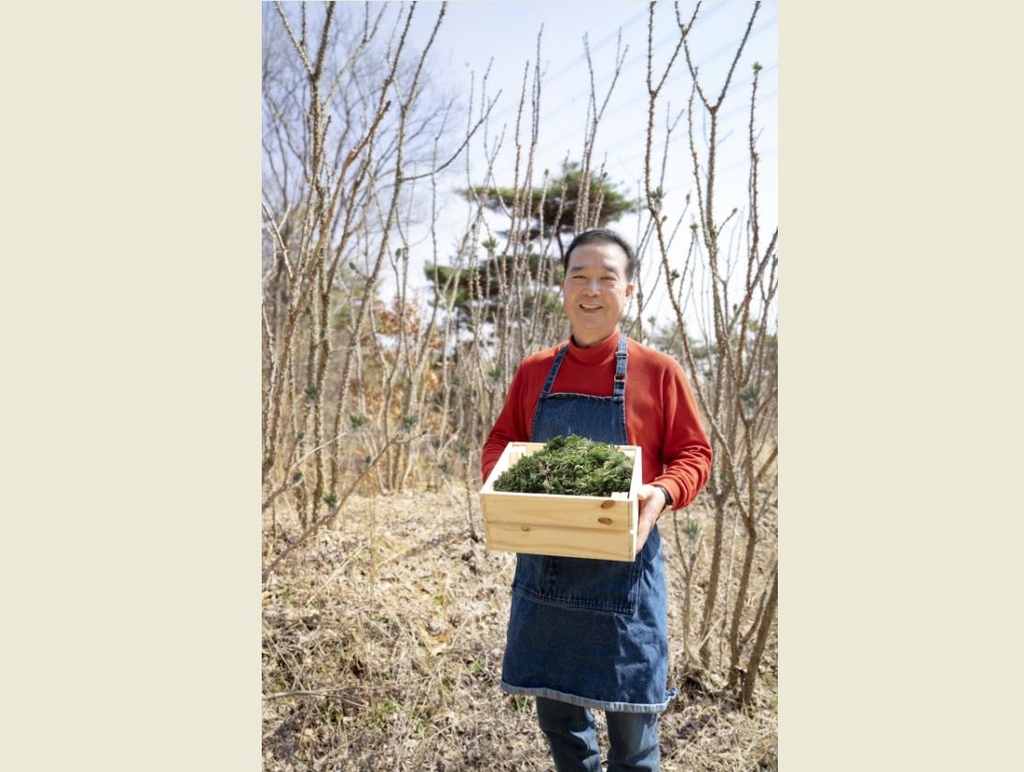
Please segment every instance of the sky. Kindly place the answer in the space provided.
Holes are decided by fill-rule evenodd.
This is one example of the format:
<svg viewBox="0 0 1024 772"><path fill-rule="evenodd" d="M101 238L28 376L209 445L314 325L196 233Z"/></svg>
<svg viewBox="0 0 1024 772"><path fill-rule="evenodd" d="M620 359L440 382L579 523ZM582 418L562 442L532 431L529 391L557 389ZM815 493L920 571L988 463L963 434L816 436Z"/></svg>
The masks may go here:
<svg viewBox="0 0 1024 772"><path fill-rule="evenodd" d="M619 30L626 53L623 68L608 104L598 138L598 153L607 154L609 171L625 180L635 178L642 164L646 109L646 51L649 4L640 0L598 2L533 0L457 0L450 2L435 44L439 61L448 66L440 73L432 73L456 87L468 88L470 70L482 75L493 58L489 91L502 90L493 118L513 122L525 65L536 60L537 34L543 29L540 54L543 78L540 155L546 163L558 163L567 151L579 147L584 130L589 90L589 77L583 40L585 34L589 41L599 98L611 82ZM759 105L765 132L762 138L762 157L774 157L777 92L777 3L762 3L746 49L734 75L733 98L723 105L723 119L736 131L734 144L743 147L747 91L736 86L750 84L750 62L762 63ZM701 73L714 92L720 88L754 4L733 0L704 3L693 33L694 58ZM666 63L678 34L669 2L657 7L654 32L655 68ZM682 108L689 95L689 76L680 56L660 98ZM434 22L440 2L421 2L414 17L414 28L422 40ZM680 3L681 13L688 19L696 3Z"/></svg>
<svg viewBox="0 0 1024 772"><path fill-rule="evenodd" d="M454 0L449 3L432 49L435 66L428 72L433 85L465 103L474 87L473 111L479 112L481 81L486 71L488 97L497 97L488 130L493 139L505 125L506 139L494 165L497 183L510 185L514 177L515 149L512 139L524 75L529 65L527 96L532 82L540 37L541 99L538 148L532 185L539 186L544 168L556 172L567 157L578 161L587 122L591 86L583 36L589 43L598 103L609 93L617 56L622 56L622 69L604 111L595 142L594 165L604 164L612 182L623 192L639 197L643 176L647 114L647 61L648 3L641 0L586 2L579 0ZM761 63L757 117L760 133L757 142L761 158L760 209L763 223L772 231L777 223L777 180L778 4L762 3L720 114L717 211L746 210L749 169L747 143L752 63ZM754 2L713 0L702 4L691 37L693 56L706 93L719 94L753 10ZM694 192L684 117L673 135L665 184L665 209L673 222L684 212L686 195ZM681 51L659 96L657 120L662 127L668 115L679 115L690 96L691 81ZM671 3L659 2L655 12L653 65L656 75L664 70L679 35ZM467 206L454 203L454 194L437 221L442 261L465 230ZM411 41L417 48L426 44L442 3L418 2L413 19ZM468 149L469 177L476 185L484 182L485 158L481 142L475 140ZM459 159L445 185L449 192L467 184L466 161ZM613 225L635 244L639 233L639 218L627 215ZM697 4L693 2L679 3L681 16L688 21ZM667 304L646 309L644 315L668 313ZM383 298L393 293L393 283L386 279L380 291ZM685 250L684 238L677 240L678 249ZM655 148L655 159L661 155L660 141ZM423 275L414 265L412 277ZM521 134L528 141L528 127Z"/></svg>

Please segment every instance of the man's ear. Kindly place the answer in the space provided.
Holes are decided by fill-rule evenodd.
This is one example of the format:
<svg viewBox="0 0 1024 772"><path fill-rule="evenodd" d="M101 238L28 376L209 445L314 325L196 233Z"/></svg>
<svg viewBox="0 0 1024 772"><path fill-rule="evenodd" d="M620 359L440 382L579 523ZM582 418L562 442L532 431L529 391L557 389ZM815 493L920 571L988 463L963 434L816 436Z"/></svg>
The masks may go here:
<svg viewBox="0 0 1024 772"><path fill-rule="evenodd" d="M625 297L629 298L632 296L634 289L634 284L630 281L625 288Z"/></svg>

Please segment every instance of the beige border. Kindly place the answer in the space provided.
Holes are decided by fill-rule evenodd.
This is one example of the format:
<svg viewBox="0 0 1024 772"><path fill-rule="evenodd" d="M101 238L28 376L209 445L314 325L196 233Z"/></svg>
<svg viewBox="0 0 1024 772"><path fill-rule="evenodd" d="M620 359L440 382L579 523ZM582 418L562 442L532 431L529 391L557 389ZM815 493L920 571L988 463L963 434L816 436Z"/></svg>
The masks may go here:
<svg viewBox="0 0 1024 772"><path fill-rule="evenodd" d="M1000 503L994 491L1017 480L1005 458L1019 459L1019 411L1005 355L1019 350L1019 257L1020 158L1015 55L1022 13L1018 6L912 3L784 3L780 15L780 219L782 227L780 474L780 770L998 769L1016 757L1019 635L1005 620L1020 599L998 597L1007 588L1017 596L1021 579L1003 573L1018 562L1021 528L1019 494Z"/></svg>
<svg viewBox="0 0 1024 772"><path fill-rule="evenodd" d="M194 770L260 768L259 432L259 235L260 3L104 3L20 4L4 11L1 53L4 102L3 306L5 491L4 629L0 654L5 665L4 766L13 769Z"/></svg>

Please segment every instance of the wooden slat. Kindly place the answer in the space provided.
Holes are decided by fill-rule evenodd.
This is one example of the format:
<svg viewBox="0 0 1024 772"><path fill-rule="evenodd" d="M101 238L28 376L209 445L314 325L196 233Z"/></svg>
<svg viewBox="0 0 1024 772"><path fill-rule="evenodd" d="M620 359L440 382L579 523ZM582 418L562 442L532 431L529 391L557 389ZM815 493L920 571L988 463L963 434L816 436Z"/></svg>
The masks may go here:
<svg viewBox="0 0 1024 772"><path fill-rule="evenodd" d="M561 495L526 494L494 492L488 495L488 506L487 521L499 523L512 523L596 529L611 531L627 531L632 528L631 503L624 497L618 500L605 498Z"/></svg>
<svg viewBox="0 0 1024 772"><path fill-rule="evenodd" d="M495 551L505 551L623 561L633 561L635 549L635 534L587 529L571 529L559 527L527 526L499 523L489 523L486 532L488 549Z"/></svg>

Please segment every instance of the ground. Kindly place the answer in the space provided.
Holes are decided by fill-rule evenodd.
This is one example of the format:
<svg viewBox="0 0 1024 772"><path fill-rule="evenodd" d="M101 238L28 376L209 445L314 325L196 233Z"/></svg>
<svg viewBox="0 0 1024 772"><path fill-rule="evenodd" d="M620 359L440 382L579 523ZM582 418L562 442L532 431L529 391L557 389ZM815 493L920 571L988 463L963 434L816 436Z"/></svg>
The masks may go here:
<svg viewBox="0 0 1024 772"><path fill-rule="evenodd" d="M471 770L551 770L547 749L535 724L533 701L501 694L499 681L514 555L489 552L483 543L478 511L471 495L456 490L353 497L344 503L336 520L298 547L265 582L263 596L263 755L265 772L368 770L460 772ZM671 678L680 695L660 721L664 772L770 770L777 769L777 650L774 633L763 663L752 707L742 710L721 677L710 672L694 677L684 672L682 650L682 573L671 568L678 559L671 521L662 524L670 581ZM265 522L265 550L275 550L300 530L279 512Z"/></svg>

